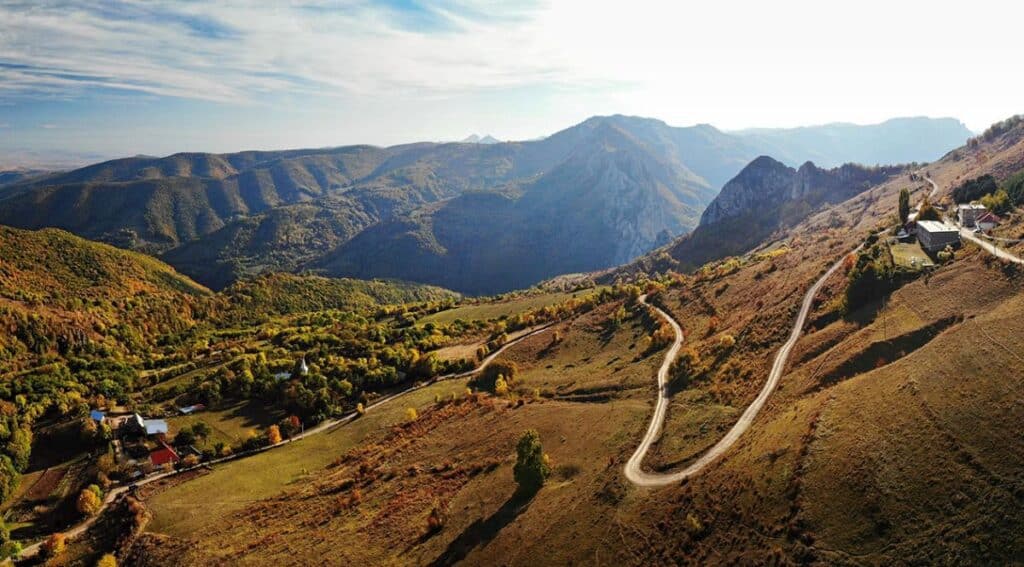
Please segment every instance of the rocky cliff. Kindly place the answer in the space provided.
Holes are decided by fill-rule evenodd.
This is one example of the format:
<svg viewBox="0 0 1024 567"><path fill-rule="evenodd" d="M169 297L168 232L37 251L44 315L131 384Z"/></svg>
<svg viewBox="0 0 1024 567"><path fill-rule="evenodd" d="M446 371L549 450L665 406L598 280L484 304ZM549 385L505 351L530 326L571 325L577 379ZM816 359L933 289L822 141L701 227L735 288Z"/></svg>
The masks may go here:
<svg viewBox="0 0 1024 567"><path fill-rule="evenodd" d="M824 202L840 202L874 185L903 170L903 166L868 167L852 164L848 164L832 169L823 169L808 161L798 169L794 169L768 156L761 156L750 163L734 178L727 183L701 216L700 226L712 225L725 219L738 217L759 211L769 214L780 206L788 202L804 201L812 205L818 205Z"/></svg>
<svg viewBox="0 0 1024 567"><path fill-rule="evenodd" d="M794 169L770 157L762 156L751 162L735 177L724 185L720 193L702 214L699 226L691 233L679 239L668 248L668 253L686 267L696 267L710 260L744 253L782 229L793 226L823 206L844 201L906 170L904 166L869 167L850 164L831 169L822 169L807 161L798 169Z"/></svg>

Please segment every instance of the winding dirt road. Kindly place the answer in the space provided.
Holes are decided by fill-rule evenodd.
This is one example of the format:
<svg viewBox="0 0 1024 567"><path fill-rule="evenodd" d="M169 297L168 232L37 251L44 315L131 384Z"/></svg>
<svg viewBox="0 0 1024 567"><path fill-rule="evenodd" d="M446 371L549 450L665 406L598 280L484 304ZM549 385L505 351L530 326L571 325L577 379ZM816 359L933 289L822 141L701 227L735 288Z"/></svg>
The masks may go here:
<svg viewBox="0 0 1024 567"><path fill-rule="evenodd" d="M691 464L682 470L668 473L649 473L642 470L642 463L651 445L658 439L666 416L669 400L667 393L667 379L670 366L681 348L683 336L680 326L672 317L656 306L651 306L663 318L671 324L675 333L675 339L658 372L658 396L654 413L645 435L634 453L625 465L624 474L634 484L644 487L660 487L675 483L699 473L730 449L749 428L780 381L791 351L799 338L814 300L826 280L836 272L844 262L841 258L827 270L806 293L788 339L778 351L767 381L758 395L723 438ZM646 296L641 296L641 302L648 304Z"/></svg>

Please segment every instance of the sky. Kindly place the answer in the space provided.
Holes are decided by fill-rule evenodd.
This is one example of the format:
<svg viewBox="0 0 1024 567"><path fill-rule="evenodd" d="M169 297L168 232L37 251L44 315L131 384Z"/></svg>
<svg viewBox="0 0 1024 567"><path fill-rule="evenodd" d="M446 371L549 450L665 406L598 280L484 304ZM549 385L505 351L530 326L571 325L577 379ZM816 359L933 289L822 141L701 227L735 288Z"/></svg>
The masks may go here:
<svg viewBox="0 0 1024 567"><path fill-rule="evenodd" d="M91 156L164 155L179 151L225 151L457 140L474 132L503 139L530 139L552 133L594 115L618 113L654 117L679 126L706 122L723 129L811 125L832 122L876 123L897 116L956 117L975 131L1024 110L1019 38L1009 24L1021 21L1024 9L1003 0L956 3L862 0L858 2L780 1L649 2L441 0L342 0L242 1L0 0L0 155L87 154Z"/></svg>

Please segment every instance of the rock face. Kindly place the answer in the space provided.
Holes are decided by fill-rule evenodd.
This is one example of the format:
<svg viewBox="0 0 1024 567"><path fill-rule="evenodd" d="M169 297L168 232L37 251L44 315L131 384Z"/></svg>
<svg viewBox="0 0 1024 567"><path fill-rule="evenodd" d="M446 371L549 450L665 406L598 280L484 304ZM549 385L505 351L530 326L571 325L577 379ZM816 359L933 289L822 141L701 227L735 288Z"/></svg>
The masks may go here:
<svg viewBox="0 0 1024 567"><path fill-rule="evenodd" d="M848 164L832 169L823 169L808 161L798 169L794 169L768 156L761 156L753 161L723 187L721 192L702 214L699 226L709 226L727 219L747 215L759 210L767 214L787 202L805 201L815 205L825 202L837 202L847 199L901 171L903 166L870 167Z"/></svg>
<svg viewBox="0 0 1024 567"><path fill-rule="evenodd" d="M754 160L724 186L720 193L702 214L699 226L691 233L679 239L669 247L668 253L687 267L696 267L708 261L746 252L779 230L796 224L824 205L844 201L906 170L903 166L867 167L851 164L831 169L822 169L807 161L798 169L794 169L770 157L763 156Z"/></svg>
<svg viewBox="0 0 1024 567"><path fill-rule="evenodd" d="M794 183L797 171L767 156L761 156L749 164L733 179L727 183L701 216L700 225L704 226L713 224L726 218L739 216L765 204L777 204L789 198L796 190Z"/></svg>

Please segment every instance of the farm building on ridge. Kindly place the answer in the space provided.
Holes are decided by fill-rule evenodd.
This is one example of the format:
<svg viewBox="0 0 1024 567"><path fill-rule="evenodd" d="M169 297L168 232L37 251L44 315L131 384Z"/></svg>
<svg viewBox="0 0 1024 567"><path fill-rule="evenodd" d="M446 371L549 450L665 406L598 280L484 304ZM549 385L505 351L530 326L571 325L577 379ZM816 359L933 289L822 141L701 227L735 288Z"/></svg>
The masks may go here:
<svg viewBox="0 0 1024 567"><path fill-rule="evenodd" d="M925 252L934 253L944 249L948 246L957 247L960 245L960 234L958 228L947 223L939 221L926 221L917 221L918 228L917 235L920 245Z"/></svg>
<svg viewBox="0 0 1024 567"><path fill-rule="evenodd" d="M976 225L977 219L983 215L987 210L985 206L977 203L972 203L970 204L962 204L957 206L957 220L962 226L969 227L973 227Z"/></svg>

